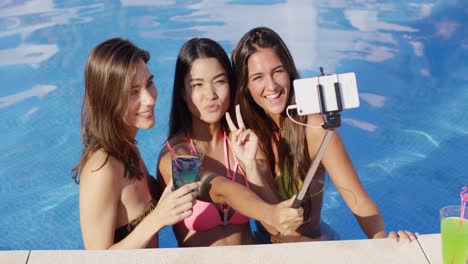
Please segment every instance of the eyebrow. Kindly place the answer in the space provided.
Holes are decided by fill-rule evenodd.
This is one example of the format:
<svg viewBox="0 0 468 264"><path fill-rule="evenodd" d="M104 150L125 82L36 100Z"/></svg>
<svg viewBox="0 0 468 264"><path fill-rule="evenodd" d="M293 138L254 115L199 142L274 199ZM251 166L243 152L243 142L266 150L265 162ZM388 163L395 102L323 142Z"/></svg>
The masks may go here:
<svg viewBox="0 0 468 264"><path fill-rule="evenodd" d="M154 75L152 75L147 79L146 83L147 83L153 79L154 77ZM131 87L133 88L137 88L141 86L140 84L136 84Z"/></svg>
<svg viewBox="0 0 468 264"><path fill-rule="evenodd" d="M216 79L222 76L226 76L228 75L224 72L223 72L221 73L220 73L214 76L213 79ZM189 82L198 81L203 81L203 78L192 78L194 79L189 79Z"/></svg>

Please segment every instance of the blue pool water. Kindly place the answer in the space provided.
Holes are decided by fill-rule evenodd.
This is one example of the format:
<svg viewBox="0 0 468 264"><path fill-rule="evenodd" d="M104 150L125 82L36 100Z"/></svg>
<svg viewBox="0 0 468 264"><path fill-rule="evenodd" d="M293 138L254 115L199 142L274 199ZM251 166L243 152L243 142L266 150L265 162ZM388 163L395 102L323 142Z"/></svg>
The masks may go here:
<svg viewBox="0 0 468 264"><path fill-rule="evenodd" d="M468 102L468 5L466 1L433 1L425 0L403 1L273 1L151 1L147 0L93 1L7 0L0 3L0 249L83 249L79 225L78 202L78 186L71 180L71 171L80 157L79 119L83 92L83 68L87 55L96 44L109 37L120 36L127 38L151 53L150 69L154 73L159 94L156 110L157 127L137 134L141 150L150 171L155 171L157 154L166 135L175 59L182 43L192 37L209 37L219 41L229 54L243 33L256 26L265 25L274 29L282 35L290 48L303 77L317 76L319 66L323 66L326 72L356 72L361 102L360 108L342 112L343 124L339 130L365 187L381 209L388 230L407 229L425 233L439 233L438 209L444 205L459 203L458 194L463 185L468 185ZM323 217L346 240L366 237L334 187L326 187ZM161 232L161 246L176 247L171 230L167 228Z"/></svg>

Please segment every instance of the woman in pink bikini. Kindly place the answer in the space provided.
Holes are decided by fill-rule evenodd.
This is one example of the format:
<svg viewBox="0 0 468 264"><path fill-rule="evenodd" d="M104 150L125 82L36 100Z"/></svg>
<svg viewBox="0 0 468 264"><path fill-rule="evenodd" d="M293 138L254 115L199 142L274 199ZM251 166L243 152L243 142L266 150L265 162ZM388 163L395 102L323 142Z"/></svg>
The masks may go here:
<svg viewBox="0 0 468 264"><path fill-rule="evenodd" d="M173 146L182 142L193 144L204 154L202 183L200 194L193 207L193 214L172 227L180 246L210 246L251 244L256 243L251 233L249 218L253 218L282 233L293 232L302 222L302 209L290 209L293 199L274 205L267 203L275 200L273 192L266 192L262 189L271 190L271 183L264 180L271 178L262 175L270 173L267 163L257 150L257 137L251 130L245 129L240 114L240 109L236 108L236 116L239 127L235 126L227 112L234 97L234 82L229 58L221 46L213 40L202 38L188 40L181 49L177 58L168 140L169 144ZM165 147L160 154L158 164L158 181L164 186L172 179L171 154ZM261 198L256 195L257 192L266 194Z"/></svg>

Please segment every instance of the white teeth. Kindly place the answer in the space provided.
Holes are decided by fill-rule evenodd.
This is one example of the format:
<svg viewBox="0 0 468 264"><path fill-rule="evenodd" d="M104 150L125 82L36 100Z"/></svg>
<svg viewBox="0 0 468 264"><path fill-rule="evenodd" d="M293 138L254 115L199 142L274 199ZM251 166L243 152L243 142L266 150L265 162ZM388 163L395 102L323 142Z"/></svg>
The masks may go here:
<svg viewBox="0 0 468 264"><path fill-rule="evenodd" d="M150 110L146 112L142 112L138 113L138 115L143 117L147 117L151 116L152 112L151 114L151 110Z"/></svg>
<svg viewBox="0 0 468 264"><path fill-rule="evenodd" d="M277 93L270 95L264 97L269 100L278 98L279 97L281 93L279 92L280 93Z"/></svg>

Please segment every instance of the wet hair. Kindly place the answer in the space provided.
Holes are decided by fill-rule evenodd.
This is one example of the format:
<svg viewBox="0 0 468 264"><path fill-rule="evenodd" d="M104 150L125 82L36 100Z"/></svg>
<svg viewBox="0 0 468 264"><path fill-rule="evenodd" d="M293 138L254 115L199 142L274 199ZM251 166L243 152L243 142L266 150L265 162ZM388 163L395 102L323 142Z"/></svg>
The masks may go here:
<svg viewBox="0 0 468 264"><path fill-rule="evenodd" d="M180 50L177 58L176 65L172 98L172 104L170 114L168 140L169 140L176 136L180 136L185 137L189 136L192 128L192 114L190 111L184 98L185 86L185 79L190 70L192 63L199 58L214 58L218 60L226 73L230 88L230 97L231 101L235 98L234 79L230 61L228 56L222 47L216 42L207 38L192 38L183 45ZM225 128L227 127L225 119L223 117L222 121ZM232 108L232 104L230 104L230 108Z"/></svg>
<svg viewBox="0 0 468 264"><path fill-rule="evenodd" d="M82 155L77 165L72 171L74 182L79 183L78 177L85 164L93 153L102 148L108 155L103 164L97 170L103 167L107 162L109 155L123 162L125 170L124 176L133 179L139 179L143 176L140 165L141 160L136 145L136 141L130 130L129 126L124 119L130 103L130 93L136 73L136 66L142 59L146 64L151 57L148 52L139 48L129 41L121 38L111 38L99 44L92 50L87 59L84 72L85 92L82 108L81 117Z"/></svg>
<svg viewBox="0 0 468 264"><path fill-rule="evenodd" d="M288 119L284 110L280 117L280 127L272 120L262 107L255 102L248 88L248 61L251 55L262 49L271 48L278 57L288 73L290 77L290 93L287 99L287 105L295 104L295 97L293 87L293 80L300 78L290 52L284 42L278 34L271 29L266 27L257 27L247 32L239 41L232 54L232 61L237 83L236 85L237 95L236 93L235 103L240 105L241 113L246 126L254 131L257 135L259 139L259 148L268 157L274 157L272 139L276 138L275 133L280 133L278 160L279 158L280 173L288 172L292 180L282 183L288 193L292 193L300 188L309 167L311 160L308 150L305 129L298 126ZM306 117L300 116L292 110L291 116L296 120L302 123L307 122ZM269 158L269 165L272 172L275 172L275 158Z"/></svg>

